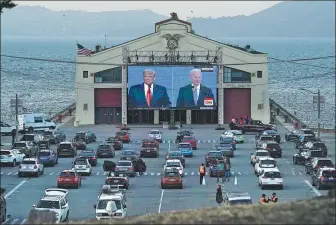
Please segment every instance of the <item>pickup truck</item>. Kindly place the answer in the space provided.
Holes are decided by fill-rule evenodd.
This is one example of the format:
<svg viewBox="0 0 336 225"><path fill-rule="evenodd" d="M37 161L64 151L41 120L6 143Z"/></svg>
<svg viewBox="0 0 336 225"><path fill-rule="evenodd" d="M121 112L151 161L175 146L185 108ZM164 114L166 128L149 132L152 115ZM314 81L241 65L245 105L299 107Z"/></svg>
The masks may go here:
<svg viewBox="0 0 336 225"><path fill-rule="evenodd" d="M232 128L234 130L241 130L244 135L247 132L260 132L266 130L275 130L276 128L276 126L271 124L265 124L263 123L259 120L252 120L247 124L240 125L238 124L234 124Z"/></svg>

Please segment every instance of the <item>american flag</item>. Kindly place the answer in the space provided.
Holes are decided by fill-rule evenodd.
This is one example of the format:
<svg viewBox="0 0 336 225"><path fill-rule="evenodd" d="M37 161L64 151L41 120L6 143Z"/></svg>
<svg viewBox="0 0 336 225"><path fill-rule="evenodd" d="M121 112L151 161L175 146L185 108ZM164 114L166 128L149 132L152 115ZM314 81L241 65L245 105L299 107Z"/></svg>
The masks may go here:
<svg viewBox="0 0 336 225"><path fill-rule="evenodd" d="M84 55L89 56L94 52L77 43L77 55Z"/></svg>

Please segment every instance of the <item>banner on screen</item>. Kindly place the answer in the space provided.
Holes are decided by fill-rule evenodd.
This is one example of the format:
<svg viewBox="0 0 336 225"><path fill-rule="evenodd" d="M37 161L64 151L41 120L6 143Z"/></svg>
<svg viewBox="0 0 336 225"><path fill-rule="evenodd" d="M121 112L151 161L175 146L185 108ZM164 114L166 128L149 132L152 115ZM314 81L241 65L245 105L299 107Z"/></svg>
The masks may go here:
<svg viewBox="0 0 336 225"><path fill-rule="evenodd" d="M202 109L206 110L217 109L216 99L217 95L217 66L213 67L191 66L128 66L128 109Z"/></svg>

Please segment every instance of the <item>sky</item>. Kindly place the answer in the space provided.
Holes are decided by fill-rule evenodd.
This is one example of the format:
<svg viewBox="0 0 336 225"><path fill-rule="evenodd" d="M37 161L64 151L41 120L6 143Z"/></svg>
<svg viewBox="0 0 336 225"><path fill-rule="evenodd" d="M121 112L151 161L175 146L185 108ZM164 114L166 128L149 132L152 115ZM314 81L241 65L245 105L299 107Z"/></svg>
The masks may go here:
<svg viewBox="0 0 336 225"><path fill-rule="evenodd" d="M21 1L16 3L20 4L18 5L41 6L57 11L64 10L79 10L92 12L107 11L121 11L145 9L149 9L159 14L167 16L172 12L176 12L181 19L185 19L195 17L209 17L216 18L225 16L250 15L259 12L280 2L281 1L198 1L125 1L64 1L60 2L54 1Z"/></svg>

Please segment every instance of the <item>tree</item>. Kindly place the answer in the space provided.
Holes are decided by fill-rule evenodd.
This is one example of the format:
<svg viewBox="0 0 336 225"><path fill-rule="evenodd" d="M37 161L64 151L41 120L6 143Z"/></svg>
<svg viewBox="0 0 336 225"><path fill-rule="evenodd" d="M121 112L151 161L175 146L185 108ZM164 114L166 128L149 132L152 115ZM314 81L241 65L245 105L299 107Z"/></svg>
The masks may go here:
<svg viewBox="0 0 336 225"><path fill-rule="evenodd" d="M3 9L11 9L17 6L17 4L16 4L11 0L0 0L0 13L3 13Z"/></svg>

